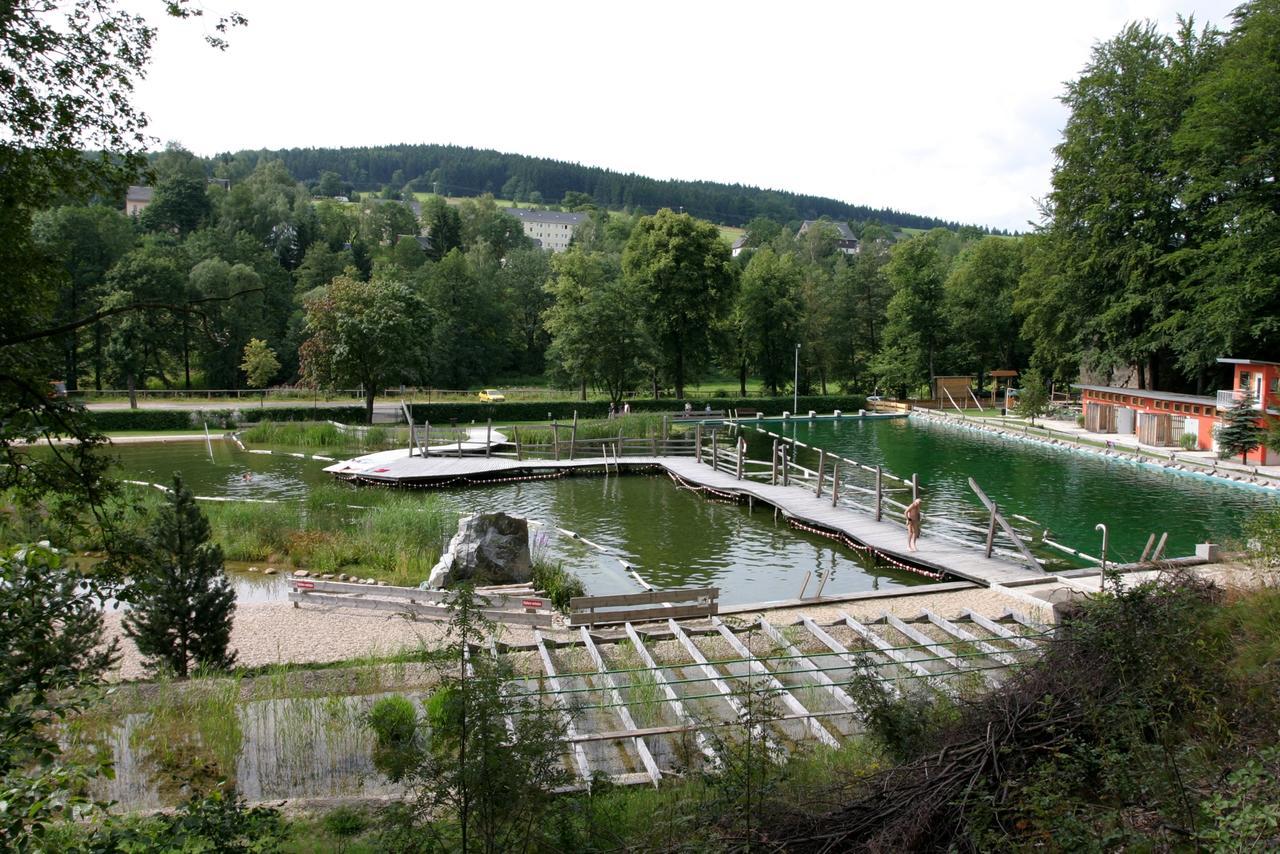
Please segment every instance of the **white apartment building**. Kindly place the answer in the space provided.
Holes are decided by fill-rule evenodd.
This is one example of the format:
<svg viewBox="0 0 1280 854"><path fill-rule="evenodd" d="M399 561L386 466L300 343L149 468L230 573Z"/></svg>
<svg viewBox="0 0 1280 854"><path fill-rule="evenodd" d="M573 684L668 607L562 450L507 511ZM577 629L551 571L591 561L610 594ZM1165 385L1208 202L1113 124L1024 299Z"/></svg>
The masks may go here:
<svg viewBox="0 0 1280 854"><path fill-rule="evenodd" d="M557 253L567 250L575 228L586 219L587 214L516 208L506 208L505 211L522 222L525 235L535 241L540 247Z"/></svg>

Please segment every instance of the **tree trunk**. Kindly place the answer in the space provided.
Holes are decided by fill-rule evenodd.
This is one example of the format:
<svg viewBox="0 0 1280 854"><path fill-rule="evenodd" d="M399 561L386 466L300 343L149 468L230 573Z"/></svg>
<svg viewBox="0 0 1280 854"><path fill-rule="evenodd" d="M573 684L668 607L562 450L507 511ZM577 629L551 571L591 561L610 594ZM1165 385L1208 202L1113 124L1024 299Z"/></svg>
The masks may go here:
<svg viewBox="0 0 1280 854"><path fill-rule="evenodd" d="M1145 366L1144 362L1139 361L1135 366L1137 373L1138 390L1147 390L1147 384Z"/></svg>
<svg viewBox="0 0 1280 854"><path fill-rule="evenodd" d="M739 371L740 396L744 398L747 396L747 365L745 361L740 362Z"/></svg>
<svg viewBox="0 0 1280 854"><path fill-rule="evenodd" d="M682 343L677 345L675 355L675 375L674 379L675 387L675 395L678 400L684 400L684 357Z"/></svg>
<svg viewBox="0 0 1280 854"><path fill-rule="evenodd" d="M183 323L183 354L185 385L186 390L191 390L191 379L189 351L190 351L189 332L189 321L184 314Z"/></svg>
<svg viewBox="0 0 1280 854"><path fill-rule="evenodd" d="M130 372L127 376L127 382L128 394L130 405L130 409L137 409L136 381L134 373Z"/></svg>
<svg viewBox="0 0 1280 854"><path fill-rule="evenodd" d="M658 375L656 369L652 373L651 377L652 381L652 395L655 400L659 399Z"/></svg>
<svg viewBox="0 0 1280 854"><path fill-rule="evenodd" d="M580 400L585 401L587 400L587 381L583 379L580 384Z"/></svg>
<svg viewBox="0 0 1280 854"><path fill-rule="evenodd" d="M365 384L365 397L366 423L373 425L373 415L375 391L373 382Z"/></svg>
<svg viewBox="0 0 1280 854"><path fill-rule="evenodd" d="M103 359L102 355L103 345L103 327L101 323L96 323L94 326L94 382L95 390L102 391L102 377Z"/></svg>

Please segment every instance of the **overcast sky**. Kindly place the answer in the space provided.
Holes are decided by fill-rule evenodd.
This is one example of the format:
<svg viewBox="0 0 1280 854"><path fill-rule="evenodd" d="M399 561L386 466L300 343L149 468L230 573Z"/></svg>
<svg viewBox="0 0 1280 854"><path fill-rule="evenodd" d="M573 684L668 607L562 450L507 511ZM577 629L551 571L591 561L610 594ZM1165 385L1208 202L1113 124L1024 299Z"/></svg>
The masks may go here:
<svg viewBox="0 0 1280 854"><path fill-rule="evenodd" d="M751 3L673 2L420 2L300 0L204 0L208 15L240 10L249 20L224 54L202 47L199 24L163 24L149 76L137 93L160 141L177 140L202 156L237 149L423 143L450 143L560 159L664 178L705 179L783 189L1009 229L1025 229L1049 183L1053 151L1066 115L1057 98L1088 60L1092 45L1115 35L1128 20L1153 19L1169 31L1178 12L1225 27L1236 0L1078 0L1074 2Z"/></svg>

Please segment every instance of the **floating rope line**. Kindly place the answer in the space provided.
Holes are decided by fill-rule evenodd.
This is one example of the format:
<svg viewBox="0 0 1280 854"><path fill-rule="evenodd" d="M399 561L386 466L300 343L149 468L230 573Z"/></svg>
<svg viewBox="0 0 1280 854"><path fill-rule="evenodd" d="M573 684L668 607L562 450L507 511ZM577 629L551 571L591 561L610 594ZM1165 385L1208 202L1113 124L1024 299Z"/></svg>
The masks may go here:
<svg viewBox="0 0 1280 854"><path fill-rule="evenodd" d="M859 543L844 533L816 527L799 521L789 516L788 521L791 527L820 536L835 540L853 550L863 552L874 558L890 564L899 569L939 581L945 577L944 573L937 572L904 563L868 545Z"/></svg>

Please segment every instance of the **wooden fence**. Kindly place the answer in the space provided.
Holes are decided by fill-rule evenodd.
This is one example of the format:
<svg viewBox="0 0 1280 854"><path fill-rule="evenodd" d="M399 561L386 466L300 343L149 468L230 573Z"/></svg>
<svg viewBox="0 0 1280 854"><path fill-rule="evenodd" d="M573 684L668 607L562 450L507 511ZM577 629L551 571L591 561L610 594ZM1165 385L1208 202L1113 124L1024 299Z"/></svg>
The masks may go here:
<svg viewBox="0 0 1280 854"><path fill-rule="evenodd" d="M601 624L638 623L675 618L708 617L718 614L718 588L685 588L681 589L647 591L642 593L578 597L570 600L569 626L592 626ZM690 602L694 604L670 604Z"/></svg>
<svg viewBox="0 0 1280 854"><path fill-rule="evenodd" d="M293 589L287 596L296 605L309 604L357 608L412 615L415 619L448 620L453 614L444 604L451 594L447 591L359 584L307 578L292 578ZM550 600L528 591L512 590L508 592L481 589L476 590L477 599L483 600L482 616L497 622L537 627L549 627L553 624L554 612Z"/></svg>

